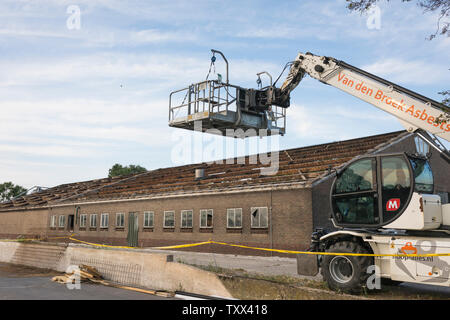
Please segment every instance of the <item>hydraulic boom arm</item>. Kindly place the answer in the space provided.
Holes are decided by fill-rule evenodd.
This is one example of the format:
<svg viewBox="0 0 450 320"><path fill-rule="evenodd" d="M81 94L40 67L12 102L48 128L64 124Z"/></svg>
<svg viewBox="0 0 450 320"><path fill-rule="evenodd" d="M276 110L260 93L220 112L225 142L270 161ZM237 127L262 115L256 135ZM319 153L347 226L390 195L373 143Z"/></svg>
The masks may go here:
<svg viewBox="0 0 450 320"><path fill-rule="evenodd" d="M422 133L424 131L450 141L450 108L440 103L369 73L365 71L333 58L322 56L317 56L310 53L299 53L291 66L289 74L280 89L280 95L285 97L289 96L306 74L326 84L336 87L377 107L397 117L402 124L408 131L417 133L427 140L448 158L448 152L443 145L439 144L439 140L429 141Z"/></svg>
<svg viewBox="0 0 450 320"><path fill-rule="evenodd" d="M450 108L442 104L357 68L346 63L332 58L313 55L309 53L305 54L299 53L292 65L286 80L281 87L281 94L290 94L306 74L326 84L331 85L365 101L397 117L409 131L421 129L444 139L450 142L450 124L448 120ZM437 118L445 121L436 122Z"/></svg>

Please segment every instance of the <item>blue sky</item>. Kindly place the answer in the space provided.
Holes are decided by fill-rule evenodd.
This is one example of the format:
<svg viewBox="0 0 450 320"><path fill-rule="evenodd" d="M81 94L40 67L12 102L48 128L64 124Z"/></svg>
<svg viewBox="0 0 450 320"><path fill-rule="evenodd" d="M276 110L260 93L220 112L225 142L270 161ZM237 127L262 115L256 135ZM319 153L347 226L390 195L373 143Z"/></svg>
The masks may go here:
<svg viewBox="0 0 450 320"><path fill-rule="evenodd" d="M114 163L141 165L149 169L172 166L171 152L177 135L193 135L189 132L167 127L169 92L205 78L209 68L211 47L224 52L230 64L230 82L245 87L256 87L256 73L265 70L277 77L286 62L293 60L299 51L331 56L376 74L434 99L441 100L437 92L449 88L450 37L438 37L431 42L424 39L436 30L437 14L423 12L415 5L393 1L389 4L380 3L381 14L380 29L368 29L367 16L349 12L345 7L345 1L198 1L42 0L38 1L2 0L0 4L0 147L0 181L10 181L28 187L36 185L51 187L58 184L104 177ZM394 131L404 129L395 118L336 89L306 78L292 94L290 107L287 112L287 134L279 140L279 149L298 147ZM68 29L66 22L70 15L66 9L71 5L79 6L81 12L79 29ZM224 64L217 60L217 72L224 73Z"/></svg>

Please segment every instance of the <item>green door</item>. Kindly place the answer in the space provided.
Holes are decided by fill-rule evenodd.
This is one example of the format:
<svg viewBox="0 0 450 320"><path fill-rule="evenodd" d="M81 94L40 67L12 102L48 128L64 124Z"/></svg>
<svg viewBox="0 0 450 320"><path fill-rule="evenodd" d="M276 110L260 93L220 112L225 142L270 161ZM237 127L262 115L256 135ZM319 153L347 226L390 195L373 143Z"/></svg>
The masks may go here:
<svg viewBox="0 0 450 320"><path fill-rule="evenodd" d="M129 213L128 230L128 234L127 238L128 246L133 247L137 247L138 245L138 213L132 212Z"/></svg>

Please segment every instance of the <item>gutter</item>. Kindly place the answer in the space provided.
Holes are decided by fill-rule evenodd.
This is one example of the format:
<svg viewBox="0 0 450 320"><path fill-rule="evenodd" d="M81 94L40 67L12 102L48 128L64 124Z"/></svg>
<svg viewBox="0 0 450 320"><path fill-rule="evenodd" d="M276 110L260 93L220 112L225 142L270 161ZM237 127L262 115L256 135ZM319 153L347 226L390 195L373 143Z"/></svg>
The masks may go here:
<svg viewBox="0 0 450 320"><path fill-rule="evenodd" d="M254 188L237 189L233 190L225 189L219 189L213 192L197 192L189 193L169 194L163 195L145 196L137 198L113 199L100 200L92 201L83 201L64 204L48 205L52 208L79 205L95 204L108 203L115 203L135 201L141 201L157 199L163 199L178 198L196 196L202 196L217 195L230 194L245 193L278 190L305 189L311 186L302 182L297 182L289 184L279 184L279 185Z"/></svg>
<svg viewBox="0 0 450 320"><path fill-rule="evenodd" d="M184 193L164 194L157 194L149 196L145 196L132 198L111 199L73 202L61 204L49 204L45 206L21 208L13 208L4 210L0 210L0 214L3 212L19 211L30 210L47 209L51 208L72 206L93 204L114 203L151 200L156 199L179 198L184 197L199 196L218 195L229 194L244 193L277 190L305 189L311 187L310 183L302 182L292 182L290 183L282 183L274 185L270 185L255 187L241 187L232 189L228 188L224 189L217 189L214 191L188 192Z"/></svg>

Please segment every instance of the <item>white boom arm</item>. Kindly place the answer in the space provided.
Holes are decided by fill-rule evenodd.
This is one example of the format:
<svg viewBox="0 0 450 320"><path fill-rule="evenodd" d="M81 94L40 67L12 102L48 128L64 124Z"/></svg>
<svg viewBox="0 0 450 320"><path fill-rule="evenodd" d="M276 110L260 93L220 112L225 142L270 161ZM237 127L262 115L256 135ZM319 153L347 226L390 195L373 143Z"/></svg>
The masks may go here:
<svg viewBox="0 0 450 320"><path fill-rule="evenodd" d="M292 65L286 80L281 87L282 92L288 94L297 86L306 73L313 78L342 90L375 106L397 117L405 128L411 132L418 132L422 130L450 141L450 124L449 120L450 108L440 103L423 96L341 61L328 57L314 55L310 53L299 53Z"/></svg>

